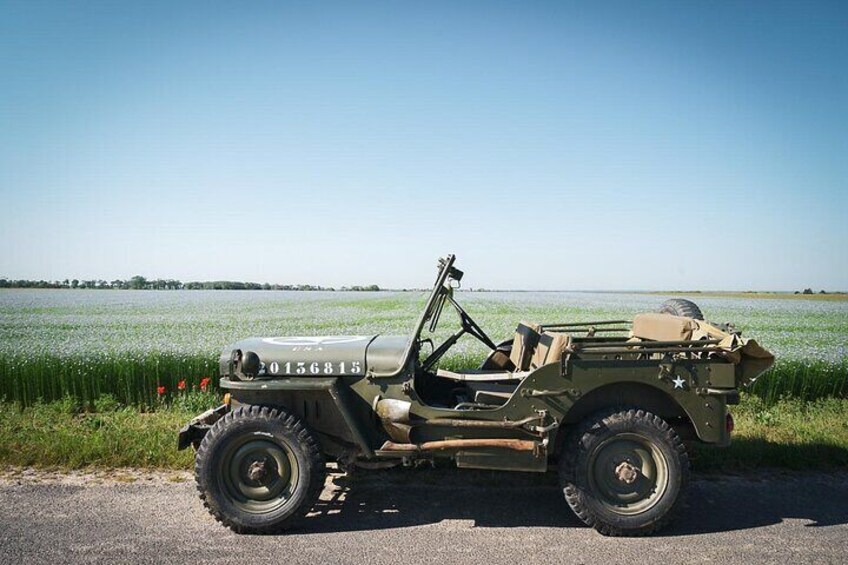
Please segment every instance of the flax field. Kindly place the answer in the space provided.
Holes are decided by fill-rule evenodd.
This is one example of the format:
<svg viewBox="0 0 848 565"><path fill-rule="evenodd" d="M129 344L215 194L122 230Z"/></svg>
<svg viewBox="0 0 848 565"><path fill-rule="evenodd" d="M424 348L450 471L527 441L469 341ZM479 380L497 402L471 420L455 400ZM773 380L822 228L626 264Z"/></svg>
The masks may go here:
<svg viewBox="0 0 848 565"><path fill-rule="evenodd" d="M218 356L227 344L249 336L274 336L410 334L427 296L422 292L151 291L0 289L0 400L26 406L63 399L88 406L104 400L149 411L195 392L216 392ZM690 296L712 322L732 322L747 337L753 337L777 355L776 366L755 383L749 392L767 405L786 399L810 400L848 396L848 301L701 296ZM509 337L519 320L543 323L630 318L636 313L655 310L668 296L647 294L566 292L457 292L456 298L496 342ZM485 356L486 348L471 338L465 336L442 363L445 368L476 367ZM457 318L446 311L435 339L444 338L457 327Z"/></svg>

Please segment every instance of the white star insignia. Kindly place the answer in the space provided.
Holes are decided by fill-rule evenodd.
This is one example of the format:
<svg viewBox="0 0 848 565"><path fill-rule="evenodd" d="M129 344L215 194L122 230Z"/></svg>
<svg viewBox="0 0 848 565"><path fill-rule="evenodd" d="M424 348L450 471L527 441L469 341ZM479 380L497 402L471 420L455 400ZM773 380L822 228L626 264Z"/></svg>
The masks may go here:
<svg viewBox="0 0 848 565"><path fill-rule="evenodd" d="M677 377L673 380L675 390L679 388L683 390L685 383L686 385L686 381L679 376L675 376Z"/></svg>

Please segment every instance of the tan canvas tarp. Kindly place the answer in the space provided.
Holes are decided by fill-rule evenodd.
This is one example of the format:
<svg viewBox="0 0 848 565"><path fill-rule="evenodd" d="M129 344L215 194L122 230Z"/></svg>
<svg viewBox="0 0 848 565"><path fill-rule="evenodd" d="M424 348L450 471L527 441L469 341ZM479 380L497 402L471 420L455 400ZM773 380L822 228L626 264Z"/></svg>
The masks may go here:
<svg viewBox="0 0 848 565"><path fill-rule="evenodd" d="M727 359L741 367L741 378L744 383L751 383L761 374L770 368L774 364L775 358L773 354L762 347L753 339L743 338L737 335L725 333L718 346L724 350ZM701 325L709 325L702 322Z"/></svg>
<svg viewBox="0 0 848 565"><path fill-rule="evenodd" d="M631 333L633 337L655 341L676 341L692 339L693 331L698 328L694 320L688 318L656 313L643 313L635 316Z"/></svg>
<svg viewBox="0 0 848 565"><path fill-rule="evenodd" d="M697 320L691 320L697 325L697 329L692 333L692 339L717 339L721 340L718 346L726 351L726 355L728 359L735 363L740 363L744 358L757 359L767 361L769 367L773 362L775 357L771 353L763 348L753 339L743 338L739 335L727 333L705 321Z"/></svg>
<svg viewBox="0 0 848 565"><path fill-rule="evenodd" d="M720 340L716 346L722 350L723 356L733 363L741 366L743 380L751 381L774 364L774 356L752 339L743 338L738 335L728 333L705 321L657 313L646 313L635 316L631 337L656 341L697 340Z"/></svg>

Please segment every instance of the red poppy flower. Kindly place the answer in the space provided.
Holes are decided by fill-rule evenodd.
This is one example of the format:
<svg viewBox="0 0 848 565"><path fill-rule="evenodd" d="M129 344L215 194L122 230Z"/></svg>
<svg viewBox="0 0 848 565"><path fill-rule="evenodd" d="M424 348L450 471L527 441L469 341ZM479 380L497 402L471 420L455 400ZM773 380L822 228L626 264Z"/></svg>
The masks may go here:
<svg viewBox="0 0 848 565"><path fill-rule="evenodd" d="M206 391L208 386L211 381L212 380L208 377L204 377L200 382L200 389L204 392Z"/></svg>
<svg viewBox="0 0 848 565"><path fill-rule="evenodd" d="M186 381L184 380L180 380L177 385L178 390L185 390L186 388Z"/></svg>
<svg viewBox="0 0 848 565"><path fill-rule="evenodd" d="M164 395L166 391L166 387L164 386L158 386L157 389L157 393L159 396Z"/></svg>

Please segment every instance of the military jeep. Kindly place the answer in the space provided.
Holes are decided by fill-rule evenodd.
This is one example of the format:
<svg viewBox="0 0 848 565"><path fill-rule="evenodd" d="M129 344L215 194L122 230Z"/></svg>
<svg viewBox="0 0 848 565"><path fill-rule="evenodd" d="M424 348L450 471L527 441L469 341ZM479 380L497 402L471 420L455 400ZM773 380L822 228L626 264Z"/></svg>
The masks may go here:
<svg viewBox="0 0 848 565"><path fill-rule="evenodd" d="M458 303L454 292L463 276L451 254L440 260L435 284L411 336L274 337L245 339L225 348L220 360L220 385L225 391L224 404L193 419L179 433L179 448L196 448L196 480L202 501L217 520L239 533L272 533L284 530L313 506L324 485L327 460L347 470L451 461L459 468L535 472L557 469L565 501L582 521L606 535L646 535L666 526L683 504L689 469L686 444L697 441L718 446L728 446L734 423L727 407L738 401L739 389L773 365L774 356L729 327L707 323L694 303L678 299L667 301L661 312L640 314L632 320L553 323L519 322L513 338L495 343ZM485 344L490 352L478 367L460 371L439 369L439 361L466 333ZM461 326L438 346L426 335L435 331L445 305L457 311Z"/></svg>

